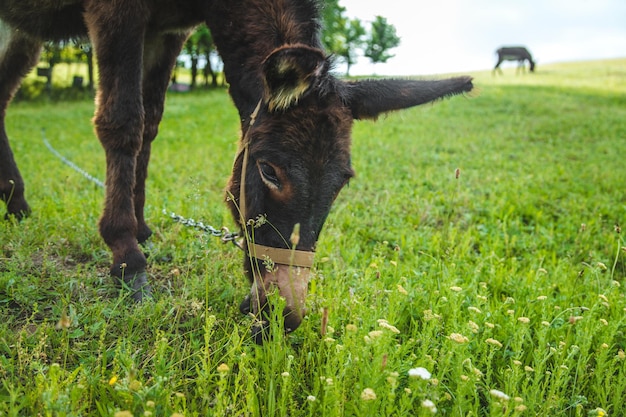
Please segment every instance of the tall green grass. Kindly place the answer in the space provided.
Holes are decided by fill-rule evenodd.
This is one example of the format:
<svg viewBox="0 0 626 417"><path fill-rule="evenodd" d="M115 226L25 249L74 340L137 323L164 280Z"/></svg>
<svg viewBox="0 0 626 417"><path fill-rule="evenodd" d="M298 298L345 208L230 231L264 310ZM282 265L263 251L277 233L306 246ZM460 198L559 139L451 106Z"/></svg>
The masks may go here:
<svg viewBox="0 0 626 417"><path fill-rule="evenodd" d="M626 271L623 227L626 209L624 156L626 151L626 60L540 66L536 74L516 75L512 69L497 78L488 73L475 74L480 94L414 109L354 125L353 162L357 175L336 201L318 245L315 272L308 299L309 313L301 328L286 337L276 327L273 340L260 348L249 339L250 319L239 314L237 305L249 290L241 271L242 253L162 215L163 208L216 225L235 227L223 203L223 190L238 143L238 116L224 91L170 95L150 169L147 215L155 231L148 254L155 301L136 305L116 290L108 275L110 256L95 227L102 204L103 191L58 161L41 143L41 130L60 152L96 177L104 178L104 155L91 130L92 103L17 103L8 111L7 126L34 214L20 223L0 223L0 415L84 416L225 416L471 416L617 416L626 415Z"/></svg>

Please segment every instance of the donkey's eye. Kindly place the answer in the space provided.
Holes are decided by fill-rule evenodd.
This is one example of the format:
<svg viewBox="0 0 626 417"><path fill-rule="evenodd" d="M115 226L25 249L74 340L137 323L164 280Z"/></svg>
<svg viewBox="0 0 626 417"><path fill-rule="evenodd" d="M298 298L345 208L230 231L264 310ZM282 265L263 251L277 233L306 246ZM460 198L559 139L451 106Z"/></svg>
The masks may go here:
<svg viewBox="0 0 626 417"><path fill-rule="evenodd" d="M261 175L262 179L267 186L271 188L280 188L280 182L275 168L267 162L259 161L257 164L259 171Z"/></svg>

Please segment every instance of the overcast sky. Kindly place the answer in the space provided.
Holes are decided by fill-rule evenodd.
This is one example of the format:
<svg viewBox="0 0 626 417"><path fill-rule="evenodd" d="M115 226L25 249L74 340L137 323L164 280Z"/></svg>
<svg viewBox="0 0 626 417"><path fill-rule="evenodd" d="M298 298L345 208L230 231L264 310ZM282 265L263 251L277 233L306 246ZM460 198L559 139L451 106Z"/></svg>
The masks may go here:
<svg viewBox="0 0 626 417"><path fill-rule="evenodd" d="M394 25L401 40L400 46L392 51L395 55L388 63L373 65L366 59L361 59L359 64L352 68L351 75L375 74L380 75L422 75L464 71L491 69L496 63L495 49L503 45L526 45L537 62L538 67L543 63L626 57L626 0L432 0L428 1L408 0L340 0L340 4L345 7L349 17L356 17L365 22L371 22L376 15L381 15Z"/></svg>

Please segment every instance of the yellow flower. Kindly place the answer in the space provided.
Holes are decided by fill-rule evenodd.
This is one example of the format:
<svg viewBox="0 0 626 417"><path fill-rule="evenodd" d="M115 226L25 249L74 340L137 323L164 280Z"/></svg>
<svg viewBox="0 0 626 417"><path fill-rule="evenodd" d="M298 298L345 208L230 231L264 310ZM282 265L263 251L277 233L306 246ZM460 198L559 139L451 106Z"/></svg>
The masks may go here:
<svg viewBox="0 0 626 417"><path fill-rule="evenodd" d="M479 329L479 325L476 323L470 320L468 323L468 325L473 333L478 333Z"/></svg>
<svg viewBox="0 0 626 417"><path fill-rule="evenodd" d="M230 369L228 365L224 363L222 363L217 367L217 371L220 373L225 373L229 372Z"/></svg>
<svg viewBox="0 0 626 417"><path fill-rule="evenodd" d="M494 346L496 346L500 348L502 348L502 343L497 340L492 338L489 338L485 340L485 342Z"/></svg>
<svg viewBox="0 0 626 417"><path fill-rule="evenodd" d="M376 394L373 389L369 388L365 388L362 392L361 395L361 399L364 401L371 401L377 399Z"/></svg>
<svg viewBox="0 0 626 417"><path fill-rule="evenodd" d="M400 332L396 327L388 323L387 320L381 319L377 320L377 321L380 327L387 329L393 332L394 333L399 334Z"/></svg>
<svg viewBox="0 0 626 417"><path fill-rule="evenodd" d="M375 331L370 331L368 334L371 339L374 339L378 338L383 335L383 332L379 330L373 330Z"/></svg>
<svg viewBox="0 0 626 417"><path fill-rule="evenodd" d="M461 334L457 333L452 333L451 335L450 333L449 339L457 343L461 344L469 342L469 339Z"/></svg>
<svg viewBox="0 0 626 417"><path fill-rule="evenodd" d="M115 375L111 377L108 383L111 386L115 385L118 380L118 377Z"/></svg>

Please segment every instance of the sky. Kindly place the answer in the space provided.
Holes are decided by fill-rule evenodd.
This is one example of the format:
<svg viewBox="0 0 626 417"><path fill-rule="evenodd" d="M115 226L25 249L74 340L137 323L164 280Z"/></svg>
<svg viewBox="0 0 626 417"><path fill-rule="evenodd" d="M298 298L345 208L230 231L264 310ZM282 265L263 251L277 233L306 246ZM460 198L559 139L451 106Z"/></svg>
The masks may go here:
<svg viewBox="0 0 626 417"><path fill-rule="evenodd" d="M385 17L390 24L394 25L401 40L400 46L390 51L396 55L385 64L371 64L367 58L361 58L358 64L351 68L350 75L426 75L491 69L497 61L495 51L498 47L506 45L525 45L537 63L537 70L544 63L564 62L626 57L626 0L432 0L428 1L410 0L340 0L340 5L346 8L346 15L369 23L378 15ZM344 67L338 66L337 71L345 71Z"/></svg>

